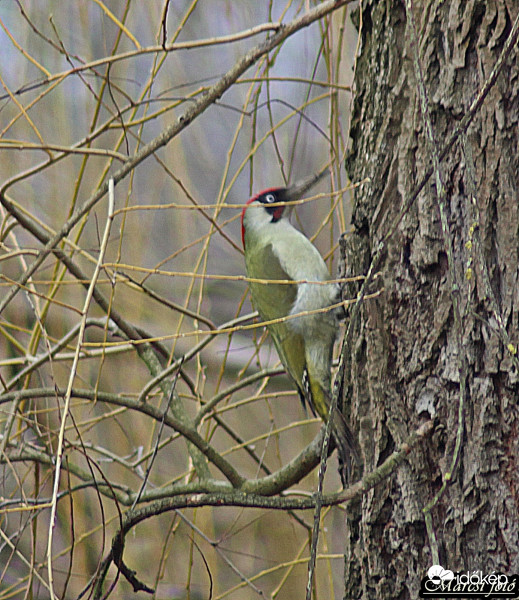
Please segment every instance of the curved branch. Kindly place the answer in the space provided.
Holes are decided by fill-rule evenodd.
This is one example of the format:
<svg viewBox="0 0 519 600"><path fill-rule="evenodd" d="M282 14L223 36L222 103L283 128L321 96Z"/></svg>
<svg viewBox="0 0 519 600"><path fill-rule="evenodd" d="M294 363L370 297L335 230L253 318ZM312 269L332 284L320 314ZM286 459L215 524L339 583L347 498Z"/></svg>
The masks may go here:
<svg viewBox="0 0 519 600"><path fill-rule="evenodd" d="M228 461L223 458L211 445L202 438L198 432L187 424L176 418L169 412L165 415L162 411L151 405L144 403L140 403L135 399L121 396L117 394L73 388L71 393L73 397L102 401L138 411L160 422L162 421L182 435L196 447L208 460L214 464L235 488L241 487L245 480ZM45 397L53 397L57 394L62 395L63 391L56 388L34 388L29 390L25 390L8 393L0 396L0 404L14 400L21 400L26 398Z"/></svg>
<svg viewBox="0 0 519 600"><path fill-rule="evenodd" d="M123 556L125 537L132 528L147 519L174 510L207 506L226 506L269 509L276 510L314 510L316 505L316 496L307 497L265 496L239 490L228 493L215 493L188 495L182 495L155 502L142 508L128 511L124 517L121 528L113 537L111 550L101 565L95 581L95 598L99 597L108 569L112 562L135 576L135 572L129 570L123 562ZM433 431L434 425L433 421L427 421L406 440L381 466L341 492L323 495L320 500L321 506L330 506L339 504L359 497L391 475L405 460L415 446Z"/></svg>
<svg viewBox="0 0 519 600"><path fill-rule="evenodd" d="M73 388L72 393L73 397L104 402L137 411L158 421L162 421L195 445L222 473L235 489L240 488L243 492L271 496L280 493L303 479L319 462L324 430L322 429L313 441L288 463L273 473L257 479L247 480L240 475L229 462L225 459L192 428L180 422L169 413L164 416L163 412L151 405L132 398L113 393ZM20 401L31 398L53 397L61 391L48 387L11 392L0 395L0 405L15 400ZM141 497L142 502L166 496L176 495L185 491L183 486L173 485L166 489L152 490ZM214 491L218 485L218 491L226 489L230 492L232 488L224 488L226 482L218 482L214 480L205 480L196 484L195 488L190 490L203 492ZM42 460L40 455L23 453L16 460L23 460L22 456L35 460ZM131 504L130 499L132 495L127 493L127 498L118 499L124 504ZM51 459L45 455L44 463Z"/></svg>

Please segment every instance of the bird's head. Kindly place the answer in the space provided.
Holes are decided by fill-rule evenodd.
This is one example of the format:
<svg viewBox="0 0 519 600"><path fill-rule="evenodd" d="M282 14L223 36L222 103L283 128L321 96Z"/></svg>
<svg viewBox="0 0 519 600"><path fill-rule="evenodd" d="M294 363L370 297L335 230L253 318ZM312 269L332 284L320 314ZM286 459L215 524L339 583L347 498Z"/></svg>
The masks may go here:
<svg viewBox="0 0 519 600"><path fill-rule="evenodd" d="M253 227L258 227L270 223L276 223L287 213L289 208L285 203L290 201L288 192L288 188L269 188L252 197L243 208L241 217L242 233L242 242L245 247L245 231Z"/></svg>
<svg viewBox="0 0 519 600"><path fill-rule="evenodd" d="M287 187L269 188L252 197L243 209L241 214L242 236L242 241L245 248L245 232L254 227L261 227L266 224L278 222L289 214L291 207L288 203L299 199L325 175L327 171L325 170L300 182Z"/></svg>

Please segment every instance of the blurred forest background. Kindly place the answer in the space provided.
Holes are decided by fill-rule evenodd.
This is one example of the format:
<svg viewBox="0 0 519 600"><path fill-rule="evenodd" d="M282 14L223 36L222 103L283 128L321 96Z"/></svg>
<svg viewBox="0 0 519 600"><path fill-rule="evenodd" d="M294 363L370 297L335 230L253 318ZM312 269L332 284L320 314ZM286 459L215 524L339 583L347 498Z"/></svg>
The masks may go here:
<svg viewBox="0 0 519 600"><path fill-rule="evenodd" d="M0 386L0 598L90 597L93 578L127 509L197 481L186 441L160 418L174 397L176 409L246 479L284 466L314 438L322 424L303 412L290 384L279 368L277 356L263 328L254 326L244 273L239 220L241 207L255 191L296 181L330 163L329 174L312 200L296 209L293 219L318 247L335 275L338 235L348 229L349 197L342 162L347 147L351 81L357 38L345 6L315 20L256 61L221 97L167 144L135 167L115 188L115 211L108 219L108 195L85 211L58 245L13 296L13 288L49 241L126 161L183 115L249 50L277 32L273 24L298 19L320 4L308 1L150 0L71 0L67 2L1 0L0 193L5 200L0 213ZM290 598L304 594L312 514L207 507L171 512L147 520L133 530L125 545L125 562L161 598ZM316 598L342 597L343 512L335 508L323 512L315 588ZM167 374L170 398L159 384L146 388L152 377L143 356L144 340L151 340L162 369L175 365ZM107 311L86 294L92 280L97 291L141 337L138 344L106 317ZM121 576L110 597L126 598L134 592ZM297 494L315 490L315 471L297 485ZM334 467L327 472L326 490L341 487ZM138 410L144 400L155 412ZM117 578L112 565L107 581ZM211 465L211 477L223 478Z"/></svg>

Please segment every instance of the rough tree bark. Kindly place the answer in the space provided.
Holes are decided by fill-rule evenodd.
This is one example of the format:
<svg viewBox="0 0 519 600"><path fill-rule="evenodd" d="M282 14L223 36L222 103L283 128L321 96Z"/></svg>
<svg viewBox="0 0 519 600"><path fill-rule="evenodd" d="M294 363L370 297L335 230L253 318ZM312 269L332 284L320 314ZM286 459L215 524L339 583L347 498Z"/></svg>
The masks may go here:
<svg viewBox="0 0 519 600"><path fill-rule="evenodd" d="M426 529L423 509L439 490L454 458L461 397L463 422L459 457L450 482L430 513L441 566L456 571L519 573L519 375L514 351L519 345L518 255L519 251L519 92L518 49L515 45L497 81L468 129L441 164L446 191L448 222L459 292L454 291L433 176L390 238L378 281L384 294L364 304L355 334L348 375L352 422L357 423L367 470L377 465L427 417L438 422L432 439L411 455L405 467L350 508L345 577L345 598L417 598L421 580L433 562L431 538ZM344 237L341 245L347 274L365 273L379 241L387 233L402 206L432 164L422 118L406 4L400 0L364 0L357 15L362 45L357 65L351 135L353 146L346 165L351 181L372 180L356 190L352 233ZM420 58L429 99L435 139L441 148L486 81L506 42L519 9L516 0L415 0L414 9ZM460 300L461 334L456 328L453 309L453 292ZM460 393L460 376L466 386L466 394Z"/></svg>

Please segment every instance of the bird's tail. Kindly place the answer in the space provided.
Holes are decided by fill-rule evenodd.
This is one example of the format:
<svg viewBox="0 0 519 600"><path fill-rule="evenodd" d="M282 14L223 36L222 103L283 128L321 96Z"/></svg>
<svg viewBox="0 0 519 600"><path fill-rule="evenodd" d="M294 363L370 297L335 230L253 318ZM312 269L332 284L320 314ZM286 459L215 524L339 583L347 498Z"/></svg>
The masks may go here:
<svg viewBox="0 0 519 600"><path fill-rule="evenodd" d="M360 468L362 464L358 447L357 442L343 414L337 408L332 414L331 433L336 446L338 454L339 470L341 481L344 487L352 480L353 469L355 465Z"/></svg>
<svg viewBox="0 0 519 600"><path fill-rule="evenodd" d="M360 454L356 440L344 416L337 407L332 413L331 435L338 452L339 468L339 472L343 486L346 486L352 479L353 469L354 465L361 467L362 463ZM308 402L315 415L316 411L325 422L329 419L330 411L332 400L330 393L322 387L319 379L311 377L306 369L303 375L303 396Z"/></svg>

